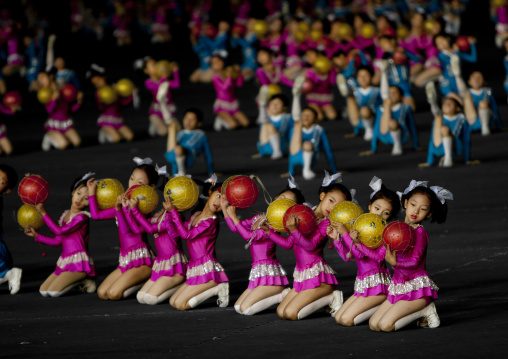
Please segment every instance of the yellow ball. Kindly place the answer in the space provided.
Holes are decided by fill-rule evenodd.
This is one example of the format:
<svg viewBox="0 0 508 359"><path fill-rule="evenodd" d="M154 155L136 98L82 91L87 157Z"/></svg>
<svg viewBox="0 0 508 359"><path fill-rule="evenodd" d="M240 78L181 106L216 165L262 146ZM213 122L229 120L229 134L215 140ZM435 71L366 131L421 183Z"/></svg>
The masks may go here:
<svg viewBox="0 0 508 359"><path fill-rule="evenodd" d="M384 229L387 225L385 220L380 216L376 214L371 213L367 213L358 217L353 227L355 229L359 232L359 238L362 243L366 246L373 249L377 248L383 244L382 236Z"/></svg>
<svg viewBox="0 0 508 359"><path fill-rule="evenodd" d="M118 81L115 86L116 90L120 96L127 97L132 95L134 91L134 85L132 81L128 79L125 78Z"/></svg>
<svg viewBox="0 0 508 359"><path fill-rule="evenodd" d="M348 231L350 231L356 219L363 214L362 208L357 204L351 201L344 201L335 205L331 211L329 217L330 220L344 224Z"/></svg>
<svg viewBox="0 0 508 359"><path fill-rule="evenodd" d="M314 63L314 68L318 70L319 72L324 74L325 73L329 72L332 66L332 65L331 61L325 56L321 55L317 57Z"/></svg>
<svg viewBox="0 0 508 359"><path fill-rule="evenodd" d="M409 30L406 26L402 25L399 25L397 29L397 37L400 38L406 38L409 34Z"/></svg>
<svg viewBox="0 0 508 359"><path fill-rule="evenodd" d="M304 32L298 29L292 33L295 39L299 42L303 42L305 40L306 36Z"/></svg>
<svg viewBox="0 0 508 359"><path fill-rule="evenodd" d="M51 101L52 95L52 91L48 88L41 88L37 93L37 99L38 99L40 103L45 104L49 103Z"/></svg>
<svg viewBox="0 0 508 359"><path fill-rule="evenodd" d="M171 73L172 68L172 64L167 60L160 60L155 63L155 69L156 75L160 77L167 76Z"/></svg>
<svg viewBox="0 0 508 359"><path fill-rule="evenodd" d="M299 29L302 33L307 34L309 32L310 28L309 24L307 23L308 22L302 21L298 23L298 31Z"/></svg>
<svg viewBox="0 0 508 359"><path fill-rule="evenodd" d="M254 23L253 29L254 33L258 36L262 36L268 32L268 25L266 21L262 20L256 20L255 25Z"/></svg>
<svg viewBox="0 0 508 359"><path fill-rule="evenodd" d="M429 19L424 22L424 28L425 32L430 33L432 33L435 25L435 21L433 19Z"/></svg>
<svg viewBox="0 0 508 359"><path fill-rule="evenodd" d="M226 188L229 182L236 177L240 175L235 175L227 178L223 183L221 189L221 195L225 195L226 191Z"/></svg>
<svg viewBox="0 0 508 359"><path fill-rule="evenodd" d="M197 201L199 197L199 192L197 184L191 179L185 176L178 176L180 177L175 177L168 181L164 189L164 196L169 197L172 203L180 212L184 211L193 207Z"/></svg>
<svg viewBox="0 0 508 359"><path fill-rule="evenodd" d="M118 180L109 178L100 181L97 185L96 196L99 208L102 209L108 209L114 207L118 197L126 191L123 186Z"/></svg>
<svg viewBox="0 0 508 359"><path fill-rule="evenodd" d="M40 228L44 225L44 222L41 215L33 205L27 204L23 204L18 211L17 216L17 220L19 224L22 228L26 228L28 225L36 230Z"/></svg>
<svg viewBox="0 0 508 359"><path fill-rule="evenodd" d="M284 226L284 220L283 222L284 215L289 208L296 204L294 201L285 198L281 198L273 201L269 206L266 213L267 221L269 225L273 229L278 232L286 232Z"/></svg>
<svg viewBox="0 0 508 359"><path fill-rule="evenodd" d="M109 86L104 86L98 90L98 95L99 101L103 103L108 105L114 103L117 99L117 93L113 87Z"/></svg>
<svg viewBox="0 0 508 359"><path fill-rule="evenodd" d="M151 186L145 185L141 185L133 190L131 193L130 198L134 198L137 197L139 201L138 206L139 210L144 214L148 214L154 211L157 206L159 201L159 197L156 191L156 189Z"/></svg>
<svg viewBox="0 0 508 359"><path fill-rule="evenodd" d="M312 30L310 33L310 37L312 41L317 41L321 39L323 35L322 31L318 30Z"/></svg>
<svg viewBox="0 0 508 359"><path fill-rule="evenodd" d="M341 38L342 36L342 38L350 36L352 33L352 29L350 25L346 23L344 23L339 25L338 33Z"/></svg>
<svg viewBox="0 0 508 359"><path fill-rule="evenodd" d="M268 99L275 95L283 93L282 92L281 88L279 85L275 84L269 84L268 87Z"/></svg>
<svg viewBox="0 0 508 359"><path fill-rule="evenodd" d="M367 23L363 25L361 29L361 34L364 38L369 39L373 38L375 36L376 30L375 26L371 23Z"/></svg>
<svg viewBox="0 0 508 359"><path fill-rule="evenodd" d="M496 8L498 8L504 6L506 4L506 0L493 0L492 3L492 5Z"/></svg>

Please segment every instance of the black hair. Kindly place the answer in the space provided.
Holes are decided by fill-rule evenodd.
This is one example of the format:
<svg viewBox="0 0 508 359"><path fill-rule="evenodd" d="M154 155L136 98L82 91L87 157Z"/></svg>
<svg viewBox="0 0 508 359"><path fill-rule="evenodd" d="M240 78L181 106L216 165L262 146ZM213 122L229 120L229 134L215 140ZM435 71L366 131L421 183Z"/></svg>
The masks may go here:
<svg viewBox="0 0 508 359"><path fill-rule="evenodd" d="M14 168L6 164L0 164L0 170L4 172L6 174L7 178L7 185L5 188L5 190L13 189L17 184L19 179L17 173L14 169Z"/></svg>
<svg viewBox="0 0 508 359"><path fill-rule="evenodd" d="M153 165L149 164L142 164L137 166L136 166L133 171L137 169L143 171L146 175L148 179L148 185L153 185L157 186L158 183L161 176L159 174Z"/></svg>
<svg viewBox="0 0 508 359"><path fill-rule="evenodd" d="M441 224L446 221L447 213L447 203L442 204L438 198L434 191L426 187L418 186L406 194L402 196L401 200L401 204L403 208L407 208L404 205L406 200L408 200L415 194L421 194L425 195L429 198L430 202L430 207L429 212L431 215L431 223L434 222Z"/></svg>
<svg viewBox="0 0 508 359"><path fill-rule="evenodd" d="M447 96L443 101L447 99L451 100L455 103L458 108L458 111L461 111L463 108L463 106L454 98L450 96Z"/></svg>
<svg viewBox="0 0 508 359"><path fill-rule="evenodd" d="M288 108L289 101L287 97L283 94L275 94L269 98L268 103L275 99L280 99L283 103L284 107Z"/></svg>
<svg viewBox="0 0 508 359"><path fill-rule="evenodd" d="M287 187L278 193L276 197L280 196L282 193L287 192L291 192L295 195L297 204L302 204L306 201L305 200L304 196L301 190L297 188L292 188L288 186L289 187Z"/></svg>
<svg viewBox="0 0 508 359"><path fill-rule="evenodd" d="M336 57L338 57L342 55L347 56L347 53L346 52L342 50L340 50L336 51L332 56L332 59Z"/></svg>
<svg viewBox="0 0 508 359"><path fill-rule="evenodd" d="M188 112L194 113L196 116L199 123L202 123L203 119L203 113L199 108L195 107L189 107L191 108L187 108L184 113L184 117Z"/></svg>
<svg viewBox="0 0 508 359"><path fill-rule="evenodd" d="M389 220L396 218L400 210L401 205L399 197L395 192L389 189L385 185L381 184L381 189L374 194L369 203L370 206L374 202L379 199L386 200L392 206L392 210L388 219Z"/></svg>
<svg viewBox="0 0 508 359"><path fill-rule="evenodd" d="M311 111L314 115L315 119L319 118L318 117L318 114L316 110L313 108L309 106L307 106L302 109L302 114L303 112L303 111L307 110Z"/></svg>
<svg viewBox="0 0 508 359"><path fill-rule="evenodd" d="M274 51L267 47L263 46L258 49L258 53L261 52L265 52L269 54L271 56L275 55L274 54Z"/></svg>
<svg viewBox="0 0 508 359"><path fill-rule="evenodd" d="M393 87L397 89L401 98L404 97L404 92L402 88L398 85L392 85L388 87Z"/></svg>
<svg viewBox="0 0 508 359"><path fill-rule="evenodd" d="M322 193L329 193L334 191L338 191L342 192L345 196L346 197L346 201L352 201L352 197L351 193L348 188L344 185L340 183L333 183L327 186L320 186L318 193L319 195Z"/></svg>
<svg viewBox="0 0 508 359"><path fill-rule="evenodd" d="M453 40L452 36L442 31L440 33L436 34L433 38L433 43L434 47L438 47L436 45L436 41L437 37L443 37L449 40L450 45L452 44Z"/></svg>
<svg viewBox="0 0 508 359"><path fill-rule="evenodd" d="M374 71L372 67L373 66L367 65L361 65L357 70L357 74L361 71L359 70L364 70L370 73L371 78L374 74Z"/></svg>
<svg viewBox="0 0 508 359"><path fill-rule="evenodd" d="M220 191L224 183L220 182L214 184L210 182L205 182L194 178L195 183L201 188L201 196L199 196L198 200L194 206L191 210L191 213L195 213L197 211L202 211L205 206L209 198L211 193L215 191ZM218 214L222 214L222 210Z"/></svg>
<svg viewBox="0 0 508 359"><path fill-rule="evenodd" d="M87 180L85 180L81 179L83 178L82 176L74 179L71 187L70 190L71 194L75 190L82 186L87 186Z"/></svg>

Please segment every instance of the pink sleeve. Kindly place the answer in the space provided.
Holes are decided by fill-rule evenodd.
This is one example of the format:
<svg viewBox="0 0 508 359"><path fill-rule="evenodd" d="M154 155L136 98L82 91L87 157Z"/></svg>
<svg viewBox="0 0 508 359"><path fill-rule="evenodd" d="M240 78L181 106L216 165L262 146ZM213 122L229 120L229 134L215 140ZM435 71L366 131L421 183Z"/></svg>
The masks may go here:
<svg viewBox="0 0 508 359"><path fill-rule="evenodd" d="M270 81L264 72L261 68L258 68L256 71L256 75L257 79L261 86L270 84Z"/></svg>
<svg viewBox="0 0 508 359"><path fill-rule="evenodd" d="M234 223L234 222L230 217L226 217L225 219L226 223L230 229L233 233L238 233L236 226Z"/></svg>
<svg viewBox="0 0 508 359"><path fill-rule="evenodd" d="M349 234L350 233L345 233L342 237L342 241L348 249L348 253L350 248L351 249L351 253L353 258L359 259L363 258L365 255L364 253L359 251L357 245L354 244Z"/></svg>
<svg viewBox="0 0 508 359"><path fill-rule="evenodd" d="M267 237L281 247L288 250L292 248L294 246L294 242L292 237L285 238L280 235L272 229L270 229L270 231ZM265 232L261 229L256 230L261 231Z"/></svg>
<svg viewBox="0 0 508 359"><path fill-rule="evenodd" d="M352 260L352 257L348 259L347 256L347 254L349 251L348 247L347 249L342 239L340 238L336 240L333 240L333 244L339 255L343 260L347 262Z"/></svg>
<svg viewBox="0 0 508 359"><path fill-rule="evenodd" d="M415 230L416 234L416 242L412 252L409 257L397 256L397 264L394 268L401 269L417 269L425 254L428 242L428 236L425 230L421 226Z"/></svg>
<svg viewBox="0 0 508 359"><path fill-rule="evenodd" d="M119 210L115 210L115 212L118 224L119 232L124 234L131 233L130 227L129 226L127 222L124 214L123 209Z"/></svg>
<svg viewBox="0 0 508 359"><path fill-rule="evenodd" d="M48 214L43 216L43 220L51 231L56 235L66 235L74 232L83 226L87 224L88 217L83 214L79 214L74 217L69 223L65 223L61 226L57 225Z"/></svg>
<svg viewBox="0 0 508 359"><path fill-rule="evenodd" d="M180 216L176 209L169 212L171 218L174 224L176 230L182 239L186 240L190 240L195 238L204 236L209 235L213 235L216 230L216 221L212 221L206 220L202 221L196 226L191 226L190 230L186 228L183 224Z"/></svg>
<svg viewBox="0 0 508 359"><path fill-rule="evenodd" d="M133 213L134 209L128 209L128 207L124 207L123 209L125 218L128 225L131 231L136 234L140 234L146 232L140 222ZM140 217L144 218L142 215Z"/></svg>
<svg viewBox="0 0 508 359"><path fill-rule="evenodd" d="M180 82L179 71L177 70L176 69L173 73L173 79L171 80L169 80L170 88L179 88L180 86Z"/></svg>
<svg viewBox="0 0 508 359"><path fill-rule="evenodd" d="M97 201L96 195L91 195L93 196L89 196L89 205L91 216L92 219L97 220L110 219L115 218L115 209L114 207L109 209L101 210L99 208Z"/></svg>
<svg viewBox="0 0 508 359"><path fill-rule="evenodd" d="M73 106L72 104L71 111L71 112L75 112L76 111L81 107L82 103L80 102L76 102Z"/></svg>
<svg viewBox="0 0 508 359"><path fill-rule="evenodd" d="M321 234L319 230L315 231L310 238L306 238L297 228L294 232L291 232L291 237L293 237L298 245L306 251L309 252L314 252L322 243L325 237Z"/></svg>
<svg viewBox="0 0 508 359"><path fill-rule="evenodd" d="M281 83L282 83L290 87L292 87L294 83L294 82L287 77L284 73L285 72L282 72L281 77Z"/></svg>
<svg viewBox="0 0 508 359"><path fill-rule="evenodd" d="M45 105L46 110L48 113L49 114L53 113L54 109L55 110L57 102L57 100L53 99L51 99L50 102Z"/></svg>
<svg viewBox="0 0 508 359"><path fill-rule="evenodd" d="M236 79L236 84L235 82L236 87L242 87L244 82L244 78L243 78L242 74L241 75L240 73Z"/></svg>
<svg viewBox="0 0 508 359"><path fill-rule="evenodd" d="M213 84L216 89L217 92L224 91L226 91L228 87L230 87L232 84L232 79L231 77L227 77L223 82L222 80L219 76L215 75L214 75L212 79Z"/></svg>
<svg viewBox="0 0 508 359"><path fill-rule="evenodd" d="M147 79L146 81L145 79L145 87L150 91L156 91L158 87L158 84L154 83L151 79Z"/></svg>
<svg viewBox="0 0 508 359"><path fill-rule="evenodd" d="M37 234L36 238L35 236L35 241L39 243L41 243L52 246L60 246L62 241L62 237L58 236L53 238L52 237L48 237L40 234Z"/></svg>
<svg viewBox="0 0 508 359"><path fill-rule="evenodd" d="M11 115L15 113L9 108L10 107L4 105L0 103L0 112L7 115Z"/></svg>
<svg viewBox="0 0 508 359"><path fill-rule="evenodd" d="M129 95L131 96L121 97L119 96L120 101L122 106L126 106L130 104L131 103L133 99L133 95Z"/></svg>
<svg viewBox="0 0 508 359"><path fill-rule="evenodd" d="M379 263L380 263L385 259L386 249L384 246L382 246L376 249L372 249L367 247L362 243L360 243L356 246L358 251L362 253L369 258Z"/></svg>
<svg viewBox="0 0 508 359"><path fill-rule="evenodd" d="M161 221L156 223L152 223L147 218L146 219L136 206L131 212L134 216L136 220L143 228L146 233L154 234L159 233L164 231L173 232L175 231L172 222L165 220L165 218L170 215L166 212L164 219Z"/></svg>

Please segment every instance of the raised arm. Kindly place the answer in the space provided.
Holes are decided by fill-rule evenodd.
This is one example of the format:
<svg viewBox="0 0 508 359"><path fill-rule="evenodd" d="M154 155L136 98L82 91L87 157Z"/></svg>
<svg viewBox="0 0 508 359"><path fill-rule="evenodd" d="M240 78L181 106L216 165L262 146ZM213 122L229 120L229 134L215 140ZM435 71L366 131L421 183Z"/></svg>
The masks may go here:
<svg viewBox="0 0 508 359"><path fill-rule="evenodd" d="M184 225L179 214L176 209L172 209L169 213L171 221L173 222L176 230L182 239L187 240L191 240L197 237L203 237L201 236L211 235L215 234L217 228L216 221L210 221L206 220L202 221L196 226L191 226L191 229L186 229Z"/></svg>
<svg viewBox="0 0 508 359"><path fill-rule="evenodd" d="M291 237L293 237L296 243L307 252L313 252L317 250L320 245L322 244L326 237L321 234L319 230L315 231L310 238L306 238L297 228L295 231L291 232Z"/></svg>
<svg viewBox="0 0 508 359"><path fill-rule="evenodd" d="M46 214L42 217L44 221L48 227L54 234L58 236L62 235L66 235L74 232L80 228L87 225L88 217L84 214L79 214L74 217L69 223L64 223L61 227L53 221L53 219L48 215L50 214Z"/></svg>
<svg viewBox="0 0 508 359"><path fill-rule="evenodd" d="M89 205L91 216L92 219L97 220L110 219L115 218L115 209L114 207L109 209L101 210L99 208L97 200L96 195L92 195L90 196L89 197Z"/></svg>
<svg viewBox="0 0 508 359"><path fill-rule="evenodd" d="M287 250L291 249L294 245L294 241L293 238L289 237L287 238L283 237L276 232L272 229L271 228L268 234L268 238L281 247ZM259 229L256 231L263 231L263 234L264 233L263 229Z"/></svg>

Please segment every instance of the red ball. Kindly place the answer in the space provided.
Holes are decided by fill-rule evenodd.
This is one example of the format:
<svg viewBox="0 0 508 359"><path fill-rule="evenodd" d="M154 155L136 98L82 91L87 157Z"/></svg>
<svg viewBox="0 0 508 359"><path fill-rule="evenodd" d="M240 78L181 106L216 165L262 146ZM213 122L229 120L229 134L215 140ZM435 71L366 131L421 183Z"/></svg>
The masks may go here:
<svg viewBox="0 0 508 359"><path fill-rule="evenodd" d="M302 204L296 204L288 209L285 214L283 220L285 230L289 233L286 223L292 215L296 215L298 219L298 229L305 237L309 237L316 231L317 227L317 219L315 214L313 210L309 206Z"/></svg>
<svg viewBox="0 0 508 359"><path fill-rule="evenodd" d="M131 196L131 193L137 188L143 185L139 184L138 185L134 185L127 190L126 193L128 198L132 197Z"/></svg>
<svg viewBox="0 0 508 359"><path fill-rule="evenodd" d="M393 54L393 60L396 65L404 65L407 63L408 59L407 55L403 52L401 51L395 51Z"/></svg>
<svg viewBox="0 0 508 359"><path fill-rule="evenodd" d="M258 189L256 184L253 179L247 176L243 176L239 175L230 180L226 188L226 197L229 203L230 204L240 209L244 209L249 207L253 205L256 201L258 196Z"/></svg>
<svg viewBox="0 0 508 359"><path fill-rule="evenodd" d="M44 202L48 198L50 189L48 183L41 176L37 175L28 175L21 181L18 187L18 194L23 202L27 204L35 205Z"/></svg>
<svg viewBox="0 0 508 359"><path fill-rule="evenodd" d="M60 91L63 99L67 102L75 102L77 99L78 91L76 87L74 85L70 84L65 84L61 89Z"/></svg>
<svg viewBox="0 0 508 359"><path fill-rule="evenodd" d="M353 54L349 53L347 57L348 64L351 60L354 60L355 67L357 68L361 66L362 62L360 55L357 53Z"/></svg>
<svg viewBox="0 0 508 359"><path fill-rule="evenodd" d="M414 229L410 225L400 221L396 221L387 225L384 230L382 235L384 244L387 246L389 246L392 251L396 251L403 254L410 252L413 248L415 244L416 239L416 235Z"/></svg>
<svg viewBox="0 0 508 359"><path fill-rule="evenodd" d="M456 43L458 46L460 51L465 52L469 51L470 49L470 44L466 36L461 36L457 38Z"/></svg>
<svg viewBox="0 0 508 359"><path fill-rule="evenodd" d="M304 84L303 82L301 93L304 94L310 93L313 89L313 82L309 79L305 79Z"/></svg>
<svg viewBox="0 0 508 359"><path fill-rule="evenodd" d="M6 93L3 98L3 104L8 107L9 107L22 104L22 99L20 94L19 93L19 92L12 91Z"/></svg>

